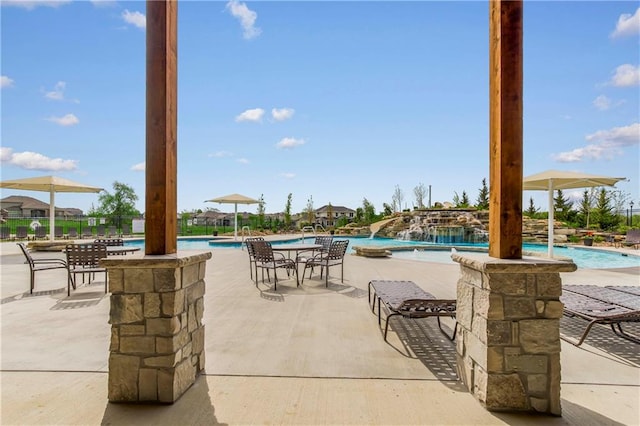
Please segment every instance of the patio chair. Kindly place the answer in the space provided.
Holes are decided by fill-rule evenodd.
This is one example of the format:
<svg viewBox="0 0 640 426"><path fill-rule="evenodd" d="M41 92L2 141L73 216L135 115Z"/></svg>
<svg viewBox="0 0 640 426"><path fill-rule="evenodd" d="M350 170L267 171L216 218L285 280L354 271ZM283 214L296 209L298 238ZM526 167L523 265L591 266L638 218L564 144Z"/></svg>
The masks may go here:
<svg viewBox="0 0 640 426"><path fill-rule="evenodd" d="M297 267L295 260L284 257L277 257L273 250L271 243L263 240L255 240L251 242L254 252L256 271L255 281L257 288L258 284L257 268L262 268L262 281L264 284L264 271L267 270L267 274L269 274L269 270L274 270L274 290L277 290L278 277L277 276L277 269L285 269L289 277L292 270L295 274L297 287L300 283L298 278Z"/></svg>
<svg viewBox="0 0 640 426"><path fill-rule="evenodd" d="M629 229L627 232L625 239L622 243L622 245L626 247L631 246L635 248L633 249L637 249L640 244L640 229Z"/></svg>
<svg viewBox="0 0 640 426"><path fill-rule="evenodd" d="M57 239L63 239L64 237L63 227L61 226L55 226L54 229L54 238Z"/></svg>
<svg viewBox="0 0 640 426"><path fill-rule="evenodd" d="M105 272L105 294L108 290L108 276L107 269L99 266L100 259L107 258L107 245L98 243L81 243L79 244L69 244L65 247L68 276L67 284L68 290L68 297L72 286L74 290L77 288L76 275L82 273L83 283L85 282L85 275L89 275L88 282L91 283L92 278L94 278L96 273Z"/></svg>
<svg viewBox="0 0 640 426"><path fill-rule="evenodd" d="M73 227L69 227L71 228L68 228L68 232L66 238L69 239L74 239L78 238L78 235L77 228Z"/></svg>
<svg viewBox="0 0 640 426"><path fill-rule="evenodd" d="M297 264L307 264L308 260L312 258L319 253L324 253L328 252L333 241L333 236L321 235L323 236L316 236L313 244L319 244L323 246L319 249L313 250L306 250L298 252L296 259ZM311 278L312 269L311 268L309 278Z"/></svg>
<svg viewBox="0 0 640 426"><path fill-rule="evenodd" d="M56 269L67 269L67 263L63 259L51 258L35 258L31 256L30 252L24 243L17 243L25 257L30 269L30 293L32 293L35 285L35 273L38 271Z"/></svg>
<svg viewBox="0 0 640 426"><path fill-rule="evenodd" d="M245 243L246 245L249 258L250 274L251 279L253 280L253 270L256 269L256 277L257 275L257 267L255 257L255 252L253 244L254 241L264 241L264 237L250 237L245 239Z"/></svg>
<svg viewBox="0 0 640 426"><path fill-rule="evenodd" d="M337 240L332 242L328 251L324 252L322 251L306 261L302 279L302 284L304 281L304 274L307 268L311 268L310 277L315 266L320 267L320 278L322 278L323 272L326 272L325 279L325 284L328 288L329 267L341 265L341 282L343 282L344 274L344 259L349 242L349 240Z"/></svg>
<svg viewBox="0 0 640 426"><path fill-rule="evenodd" d="M43 226L39 226L35 228L35 230L33 239L46 239L47 235L47 228Z"/></svg>
<svg viewBox="0 0 640 426"><path fill-rule="evenodd" d="M11 234L10 229L9 227L4 226L0 228L0 239L3 240L8 240L11 238Z"/></svg>
<svg viewBox="0 0 640 426"><path fill-rule="evenodd" d="M99 225L97 226L96 235L98 238L107 236L106 235L106 230L104 225Z"/></svg>
<svg viewBox="0 0 640 426"><path fill-rule="evenodd" d="M22 225L16 227L16 231L15 238L16 239L24 240L29 239L28 234L28 227L26 226L22 226Z"/></svg>

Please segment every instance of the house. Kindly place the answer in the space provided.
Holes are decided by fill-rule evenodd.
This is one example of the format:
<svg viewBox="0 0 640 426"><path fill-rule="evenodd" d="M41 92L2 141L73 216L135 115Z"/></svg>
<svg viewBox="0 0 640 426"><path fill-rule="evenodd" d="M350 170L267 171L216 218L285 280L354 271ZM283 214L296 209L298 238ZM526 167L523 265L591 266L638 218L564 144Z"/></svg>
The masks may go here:
<svg viewBox="0 0 640 426"><path fill-rule="evenodd" d="M346 218L348 222L352 222L355 217L356 211L346 207L342 206L325 205L315 210L315 221L314 225L320 225L325 228L335 227L341 218Z"/></svg>
<svg viewBox="0 0 640 426"><path fill-rule="evenodd" d="M6 210L8 217L34 218L39 217L49 217L50 208L49 204L34 198L25 196L14 196L16 195L6 197L0 200L0 207L2 210ZM55 217L79 217L83 215L82 210L75 208L65 208L55 207Z"/></svg>

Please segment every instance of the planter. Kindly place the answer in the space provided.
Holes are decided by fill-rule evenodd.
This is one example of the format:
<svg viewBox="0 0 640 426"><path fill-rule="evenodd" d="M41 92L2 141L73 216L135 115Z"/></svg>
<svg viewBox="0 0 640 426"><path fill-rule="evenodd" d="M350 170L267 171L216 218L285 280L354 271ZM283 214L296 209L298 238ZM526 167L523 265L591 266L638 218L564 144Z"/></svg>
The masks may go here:
<svg viewBox="0 0 640 426"><path fill-rule="evenodd" d="M585 246L592 246L593 244L593 238L584 238L583 242Z"/></svg>

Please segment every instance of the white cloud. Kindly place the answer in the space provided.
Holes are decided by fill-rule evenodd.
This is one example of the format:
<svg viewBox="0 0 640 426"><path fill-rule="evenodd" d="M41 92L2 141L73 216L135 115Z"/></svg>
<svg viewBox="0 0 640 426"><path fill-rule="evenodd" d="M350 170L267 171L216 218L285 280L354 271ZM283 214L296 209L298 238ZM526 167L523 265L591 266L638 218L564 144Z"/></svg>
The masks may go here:
<svg viewBox="0 0 640 426"><path fill-rule="evenodd" d="M241 3L236 0L231 0L226 5L226 7L234 17L238 19L243 29L243 37L246 39L251 39L261 34L262 30L254 25L257 18L257 13L248 8L245 3Z"/></svg>
<svg viewBox="0 0 640 426"><path fill-rule="evenodd" d="M618 87L625 87L636 86L640 85L640 67L637 67L630 64L624 64L617 67L609 84Z"/></svg>
<svg viewBox="0 0 640 426"><path fill-rule="evenodd" d="M126 8L121 15L124 21L129 24L133 25L141 29L146 29L146 16L139 12L131 12Z"/></svg>
<svg viewBox="0 0 640 426"><path fill-rule="evenodd" d="M26 151L14 154L11 148L2 147L0 150L0 158L2 163L7 163L28 170L51 171L67 171L76 170L78 161L76 160L66 160L59 158L53 159L38 153Z"/></svg>
<svg viewBox="0 0 640 426"><path fill-rule="evenodd" d="M305 140L303 139L289 138L283 138L283 139L275 145L279 149L292 149L298 146L304 145L305 144Z"/></svg>
<svg viewBox="0 0 640 426"><path fill-rule="evenodd" d="M51 7L55 8L71 3L72 0L2 0L2 6L8 6L21 7L30 10L40 6L47 7Z"/></svg>
<svg viewBox="0 0 640 426"><path fill-rule="evenodd" d="M4 163L10 161L12 157L12 149L7 147L0 147L0 162Z"/></svg>
<svg viewBox="0 0 640 426"><path fill-rule="evenodd" d="M64 100L64 92L66 85L67 84L63 81L58 81L60 82L57 82L53 90L48 92L45 92L45 97L52 100Z"/></svg>
<svg viewBox="0 0 640 426"><path fill-rule="evenodd" d="M235 121L238 122L250 121L251 122L261 122L263 116L265 112L263 108L256 108L247 110L236 116Z"/></svg>
<svg viewBox="0 0 640 426"><path fill-rule="evenodd" d="M217 158L230 157L234 155L231 152L227 151L217 151L217 152L210 154L209 153L209 157Z"/></svg>
<svg viewBox="0 0 640 426"><path fill-rule="evenodd" d="M271 112L273 119L277 121L283 121L289 119L294 115L295 111L294 109L288 108L273 108Z"/></svg>
<svg viewBox="0 0 640 426"><path fill-rule="evenodd" d="M601 159L611 159L616 156L624 154L622 148L640 144L640 123L636 123L623 127L617 127L607 130L602 130L586 136L585 138L590 144L583 147L553 155L552 158L559 162L578 162L590 159L598 160Z"/></svg>
<svg viewBox="0 0 640 426"><path fill-rule="evenodd" d="M136 164L131 167L130 170L135 171L145 171L146 167L146 162L143 162Z"/></svg>
<svg viewBox="0 0 640 426"><path fill-rule="evenodd" d="M7 76L3 75L1 76L0 77L0 88L14 87L13 86L15 81Z"/></svg>
<svg viewBox="0 0 640 426"><path fill-rule="evenodd" d="M291 179L295 178L296 174L295 173L285 172L286 173L281 173L281 176L286 179Z"/></svg>
<svg viewBox="0 0 640 426"><path fill-rule="evenodd" d="M70 126L74 125L79 124L79 119L73 114L66 114L65 116L61 117L51 117L46 120L53 122L62 126Z"/></svg>
<svg viewBox="0 0 640 426"><path fill-rule="evenodd" d="M604 95L600 95L593 101L593 105L599 110L606 110L610 108L611 106L611 101L608 97Z"/></svg>
<svg viewBox="0 0 640 426"><path fill-rule="evenodd" d="M632 36L640 33L640 9L639 7L633 15L629 14L622 14L619 18L615 30L611 33L610 37L612 38L628 36Z"/></svg>
<svg viewBox="0 0 640 426"><path fill-rule="evenodd" d="M236 160L239 163L244 164L248 164L251 162L248 159L244 158L240 158Z"/></svg>

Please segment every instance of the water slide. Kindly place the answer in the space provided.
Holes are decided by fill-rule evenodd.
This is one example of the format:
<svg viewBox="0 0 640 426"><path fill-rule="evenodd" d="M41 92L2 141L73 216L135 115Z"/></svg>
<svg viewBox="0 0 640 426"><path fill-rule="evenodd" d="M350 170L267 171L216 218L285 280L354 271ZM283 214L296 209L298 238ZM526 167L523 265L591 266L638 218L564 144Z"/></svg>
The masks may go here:
<svg viewBox="0 0 640 426"><path fill-rule="evenodd" d="M395 218L386 219L376 222L370 225L371 236L374 236L384 225L397 219L397 217L393 217Z"/></svg>

